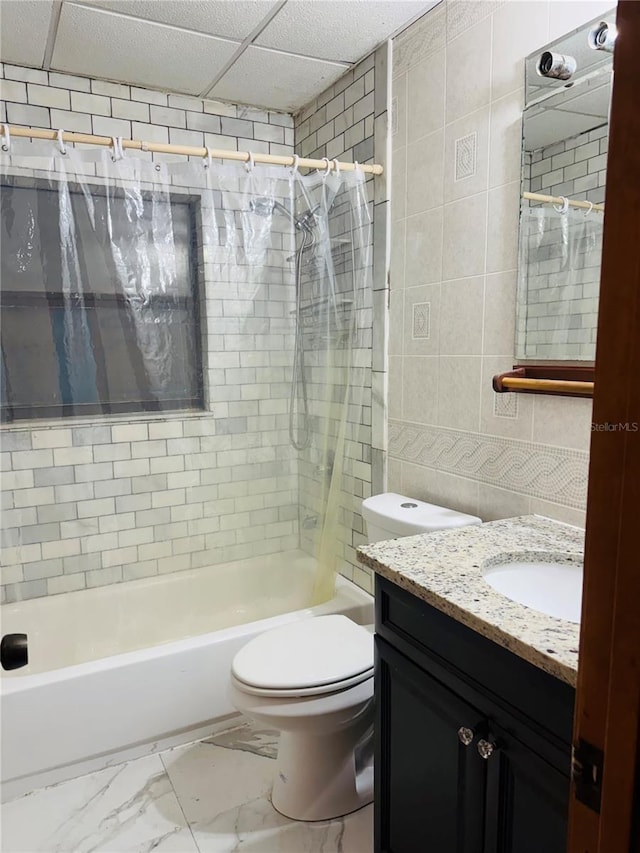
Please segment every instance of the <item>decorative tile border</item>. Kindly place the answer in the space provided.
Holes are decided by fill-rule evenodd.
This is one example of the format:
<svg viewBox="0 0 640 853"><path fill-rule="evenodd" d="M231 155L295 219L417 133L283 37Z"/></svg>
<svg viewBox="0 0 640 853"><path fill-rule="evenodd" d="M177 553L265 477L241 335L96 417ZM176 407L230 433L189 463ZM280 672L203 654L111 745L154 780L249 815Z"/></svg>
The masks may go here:
<svg viewBox="0 0 640 853"><path fill-rule="evenodd" d="M436 469L519 493L579 509L585 509L589 456L587 452L554 447L547 445L430 426L394 421L389 422L389 454L391 458Z"/></svg>
<svg viewBox="0 0 640 853"><path fill-rule="evenodd" d="M445 45L446 29L446 16L445 3L442 2L405 30L393 40L393 76L398 75L407 71L421 60L431 55Z"/></svg>

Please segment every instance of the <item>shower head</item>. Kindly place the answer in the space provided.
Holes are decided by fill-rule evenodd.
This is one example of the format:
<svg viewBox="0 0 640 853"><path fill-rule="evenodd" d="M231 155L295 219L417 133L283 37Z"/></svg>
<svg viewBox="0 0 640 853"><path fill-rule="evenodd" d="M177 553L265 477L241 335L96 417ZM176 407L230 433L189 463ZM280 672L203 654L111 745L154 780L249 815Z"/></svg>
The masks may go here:
<svg viewBox="0 0 640 853"><path fill-rule="evenodd" d="M265 217L270 216L276 211L287 217L296 229L310 231L315 223L315 212L319 206L306 211L302 214L297 216L283 204L273 198L263 197L258 197L250 201L250 210L258 215Z"/></svg>

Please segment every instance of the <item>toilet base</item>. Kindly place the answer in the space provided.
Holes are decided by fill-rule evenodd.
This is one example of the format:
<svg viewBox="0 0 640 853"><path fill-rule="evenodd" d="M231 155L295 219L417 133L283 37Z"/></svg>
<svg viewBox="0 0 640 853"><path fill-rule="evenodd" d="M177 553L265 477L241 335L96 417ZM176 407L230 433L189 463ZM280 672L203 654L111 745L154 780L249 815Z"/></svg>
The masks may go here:
<svg viewBox="0 0 640 853"><path fill-rule="evenodd" d="M336 818L361 808L373 801L373 766L371 761L356 772L356 762L354 754L354 729L349 727L344 730L324 735L282 732L281 737L272 795L272 802L275 809L285 816L294 820L317 821Z"/></svg>

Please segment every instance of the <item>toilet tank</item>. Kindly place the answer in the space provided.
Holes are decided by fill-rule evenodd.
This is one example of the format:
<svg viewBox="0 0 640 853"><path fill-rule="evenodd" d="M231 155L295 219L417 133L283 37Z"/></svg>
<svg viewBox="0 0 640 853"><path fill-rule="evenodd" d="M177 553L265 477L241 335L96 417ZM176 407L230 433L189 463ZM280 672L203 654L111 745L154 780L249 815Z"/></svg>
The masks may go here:
<svg viewBox="0 0 640 853"><path fill-rule="evenodd" d="M367 541L370 543L439 530L455 528L482 523L480 518L443 507L394 493L384 493L365 499L362 504L362 514L367 526Z"/></svg>

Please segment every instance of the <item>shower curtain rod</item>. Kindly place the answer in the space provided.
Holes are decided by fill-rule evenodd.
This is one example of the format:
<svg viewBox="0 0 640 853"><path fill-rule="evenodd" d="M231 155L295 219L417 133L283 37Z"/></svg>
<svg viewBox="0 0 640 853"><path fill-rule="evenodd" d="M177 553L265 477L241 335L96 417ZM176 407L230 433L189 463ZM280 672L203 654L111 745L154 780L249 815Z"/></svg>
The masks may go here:
<svg viewBox="0 0 640 853"><path fill-rule="evenodd" d="M565 197L557 197L543 194L528 192L523 192L522 198L526 199L551 204L561 205L566 201L569 206L584 209L604 212L605 208L605 204L596 203L580 200L565 199Z"/></svg>
<svg viewBox="0 0 640 853"><path fill-rule="evenodd" d="M295 166L311 169L333 169L337 168L343 171L353 171L357 169L365 173L380 175L384 172L380 164L362 165L349 162L341 162L282 155L274 155L235 151L152 142L130 139L121 139L122 149L142 150L156 153L177 154L205 158L224 159L284 166ZM10 136L55 141L59 141L59 133L55 130L40 128L17 127L8 125L0 125L0 135L8 131ZM115 141L110 137L74 132L61 132L63 142L97 145L112 147Z"/></svg>

